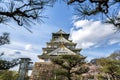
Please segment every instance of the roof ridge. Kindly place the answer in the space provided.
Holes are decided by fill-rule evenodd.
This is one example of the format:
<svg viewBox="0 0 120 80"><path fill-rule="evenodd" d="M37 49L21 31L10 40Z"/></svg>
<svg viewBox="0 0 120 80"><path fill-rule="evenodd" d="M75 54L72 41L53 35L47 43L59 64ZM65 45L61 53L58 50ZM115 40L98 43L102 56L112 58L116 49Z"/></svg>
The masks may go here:
<svg viewBox="0 0 120 80"><path fill-rule="evenodd" d="M68 34L61 29L57 32L55 33L64 34Z"/></svg>

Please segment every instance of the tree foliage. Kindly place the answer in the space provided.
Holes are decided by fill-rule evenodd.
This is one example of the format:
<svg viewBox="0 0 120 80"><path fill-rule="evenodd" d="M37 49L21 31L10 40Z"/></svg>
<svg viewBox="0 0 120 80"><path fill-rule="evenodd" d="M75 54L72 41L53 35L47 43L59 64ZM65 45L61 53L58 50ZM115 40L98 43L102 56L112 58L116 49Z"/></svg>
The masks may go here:
<svg viewBox="0 0 120 80"><path fill-rule="evenodd" d="M1 54L0 52L0 70L4 70L9 69L15 66L19 63L19 59L14 59L11 61L3 60L1 57L2 55L3 57L4 53L3 51ZM3 33L1 37L0 35L0 46L7 44L11 43L10 42L9 35L9 33Z"/></svg>
<svg viewBox="0 0 120 80"><path fill-rule="evenodd" d="M120 60L120 50L116 50L118 51L114 51L111 55L107 57L108 59L119 60Z"/></svg>
<svg viewBox="0 0 120 80"><path fill-rule="evenodd" d="M119 30L120 29L120 0L68 0L68 3L70 6L71 4L76 4L72 6L75 6L75 14L77 17L76 17L79 20L79 19L93 19L93 16L96 21L97 17L98 17L98 20L102 21L102 22L109 23L115 26ZM97 15L100 15L100 16L97 16ZM96 19L95 16L97 16ZM101 19L100 19L101 18Z"/></svg>
<svg viewBox="0 0 120 80"><path fill-rule="evenodd" d="M58 76L62 76L66 78L63 79L67 78L67 80L75 80L76 77L82 74L87 72L88 71L88 67L86 65L85 58L87 58L79 55L63 55L58 58L51 59L53 60L51 61L55 64L59 65L60 67L60 69L56 69L58 70L56 72Z"/></svg>
<svg viewBox="0 0 120 80"><path fill-rule="evenodd" d="M59 0L1 0L0 3L0 23L4 23L8 21L9 20L14 20L18 25L22 26L28 30L30 31L28 27L29 26L33 23L34 25L34 21L42 21L42 18L46 16L43 16L43 13L47 6L53 6L55 2L59 2ZM76 17L76 20L87 19L94 19L92 18L96 16L98 17L94 18L96 21L96 19L101 21L107 23L113 24L118 31L120 28L120 0L61 0L67 3L66 4L74 6L75 11L73 15L77 16ZM98 15L99 15L101 16L97 16Z"/></svg>
<svg viewBox="0 0 120 80"><path fill-rule="evenodd" d="M0 46L5 44L9 44L10 42L9 37L9 33L3 33L1 37L0 35Z"/></svg>
<svg viewBox="0 0 120 80"><path fill-rule="evenodd" d="M104 77L105 75L108 79L113 80L119 80L120 78L120 61L118 60L112 60L104 58L100 59L96 62L103 67L100 68L101 73L104 73L102 74L106 73L105 74Z"/></svg>
<svg viewBox="0 0 120 80"><path fill-rule="evenodd" d="M0 72L0 80L17 80L18 74L18 73L14 71L4 70Z"/></svg>
<svg viewBox="0 0 120 80"><path fill-rule="evenodd" d="M11 61L4 60L0 59L0 70L6 70L11 68L19 64L19 59L14 59Z"/></svg>
<svg viewBox="0 0 120 80"><path fill-rule="evenodd" d="M44 10L47 6L54 6L52 5L56 2L59 2L59 0L13 0L5 1L7 0L3 0L1 1L0 2L1 6L0 7L0 23L4 23L4 22L9 20L10 19L14 20L15 21L21 26L25 24L29 25L32 20L36 20L37 19L41 20L42 16L43 18L42 14ZM120 28L120 18L118 16L120 8L119 6L120 4L120 0L61 0L67 2L68 5L70 5L74 4L76 12L74 13L78 16L80 17L77 17L81 19L83 18L99 14L100 13L102 13L105 17L103 20L106 18L107 18L107 21L105 22L111 23L115 26L119 28ZM111 12L113 12L112 16L111 13Z"/></svg>
<svg viewBox="0 0 120 80"><path fill-rule="evenodd" d="M42 18L43 18L42 14L46 6L51 6L52 4L53 2L54 4L54 0L4 0L0 1L0 23L4 23L8 21L9 20L15 20L13 21L17 22L18 25L23 26L23 25L26 26L24 25L30 26L31 23L35 23L31 20L35 20L40 21L41 19Z"/></svg>

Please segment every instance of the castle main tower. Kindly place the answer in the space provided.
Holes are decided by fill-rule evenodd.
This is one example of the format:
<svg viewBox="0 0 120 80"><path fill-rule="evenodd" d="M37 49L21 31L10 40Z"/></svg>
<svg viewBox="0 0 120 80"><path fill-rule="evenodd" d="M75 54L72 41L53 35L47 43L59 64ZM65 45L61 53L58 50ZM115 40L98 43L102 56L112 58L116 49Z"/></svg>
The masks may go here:
<svg viewBox="0 0 120 80"><path fill-rule="evenodd" d="M49 77L53 76L52 75L52 68L53 70L55 65L52 64L50 60L51 58L62 55L73 55L80 54L78 53L82 50L78 48L76 48L76 43L72 42L72 40L69 40L69 35L71 35L67 33L60 29L58 32L54 33L52 33L52 39L50 40L51 41L46 43L46 47L41 49L43 50L43 51L42 55L38 55L39 59L42 59L42 62L36 62L34 67L33 70L31 77L31 79L29 80L38 80L36 79L43 80L49 80ZM46 77L41 77L44 76Z"/></svg>
<svg viewBox="0 0 120 80"><path fill-rule="evenodd" d="M42 47L43 52L41 56L40 54L38 57L43 60L44 60L44 62L50 61L50 58L48 57L54 57L60 55L74 55L79 54L79 53L81 49L76 48L76 43L73 43L72 40L69 40L69 34L64 32L64 31L60 29L58 32L54 33L52 33L52 39L50 40L51 41L46 43L47 47L43 48Z"/></svg>

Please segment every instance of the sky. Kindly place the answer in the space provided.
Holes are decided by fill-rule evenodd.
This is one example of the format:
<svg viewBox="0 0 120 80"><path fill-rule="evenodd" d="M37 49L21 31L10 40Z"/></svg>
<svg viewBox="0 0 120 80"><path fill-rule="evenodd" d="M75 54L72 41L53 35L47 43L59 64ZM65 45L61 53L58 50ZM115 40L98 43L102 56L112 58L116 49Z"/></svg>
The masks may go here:
<svg viewBox="0 0 120 80"><path fill-rule="evenodd" d="M5 52L5 56L4 54L3 58L4 59L10 60L14 58L27 57L31 58L33 62L38 62L40 61L37 56L42 54L42 48L45 47L46 47L46 42L49 42L52 37L52 33L55 32L59 31L61 29L66 32L69 33L70 33L70 39L74 41L73 42L77 43L77 48L82 48L82 51L79 53L85 56L87 56L87 61L89 61L94 58L106 57L108 56L116 50L120 50L120 33L115 31L113 25L107 24L103 24L99 21L92 20L94 19L94 17L90 20L81 20L75 21L75 17L72 8L61 2L58 5L58 3L54 5L54 7L47 8L44 13L44 15L48 17L48 18L43 19L44 22L42 23L37 23L33 25L31 25L31 27L28 26L33 33L31 33L24 28L20 26L16 25L16 23L12 21L9 22L11 23L1 24L0 25L0 36L3 32L7 32L10 33L10 41L11 41L9 45L8 44L0 46L0 52Z"/></svg>

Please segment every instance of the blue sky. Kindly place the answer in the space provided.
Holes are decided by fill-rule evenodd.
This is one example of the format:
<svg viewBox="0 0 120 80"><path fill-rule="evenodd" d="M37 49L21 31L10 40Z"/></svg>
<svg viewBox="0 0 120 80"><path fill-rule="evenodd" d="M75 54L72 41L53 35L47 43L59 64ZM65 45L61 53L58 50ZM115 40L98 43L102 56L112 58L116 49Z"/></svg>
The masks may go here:
<svg viewBox="0 0 120 80"><path fill-rule="evenodd" d="M89 60L93 58L96 58L105 57L109 55L114 51L116 50L120 50L120 33L116 33L113 27L113 25L107 24L103 24L99 21L95 21L93 20L94 18L91 20L80 20L76 22L74 22L75 16L73 15L73 11L71 7L69 7L65 4L61 2L61 3L58 4L58 3L52 8L47 8L47 10L43 13L49 18L43 19L45 23L36 23L36 24L31 26L30 29L34 32L32 33L28 32L25 28L18 26L13 22L11 21L10 23L4 24L0 24L0 34L2 34L4 32L8 32L10 33L10 37L11 43L8 45L6 45L0 46L0 52L6 51L5 52L4 58L7 59L15 58L20 57L28 57L32 58L33 61L39 61L39 58L38 60L37 55L40 55L42 52L42 48L45 47L46 47L46 42L49 42L51 38L52 34L52 32L56 32L60 29L64 30L65 32L70 33L70 40L71 38L74 42L78 43L77 47L83 49L81 52L82 55L87 56L87 60Z"/></svg>

